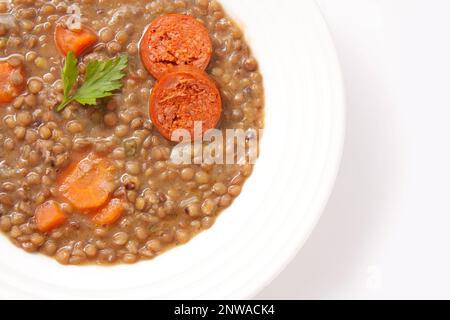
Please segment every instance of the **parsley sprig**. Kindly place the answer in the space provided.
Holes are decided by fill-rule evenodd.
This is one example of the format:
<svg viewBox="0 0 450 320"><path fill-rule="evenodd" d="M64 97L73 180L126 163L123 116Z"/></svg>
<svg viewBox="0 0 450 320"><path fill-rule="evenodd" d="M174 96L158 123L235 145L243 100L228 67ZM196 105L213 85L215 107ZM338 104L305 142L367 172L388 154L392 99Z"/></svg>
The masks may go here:
<svg viewBox="0 0 450 320"><path fill-rule="evenodd" d="M56 112L60 112L72 102L75 101L83 105L97 105L97 99L108 97L112 95L114 91L119 89L123 86L122 79L125 75L124 70L128 64L128 57L125 53L116 58L103 61L90 61L87 66L85 79L81 86L75 90L74 89L79 73L78 66L78 61L73 52L69 52L66 58L64 67L62 73L62 77L64 88L64 101L56 108Z"/></svg>

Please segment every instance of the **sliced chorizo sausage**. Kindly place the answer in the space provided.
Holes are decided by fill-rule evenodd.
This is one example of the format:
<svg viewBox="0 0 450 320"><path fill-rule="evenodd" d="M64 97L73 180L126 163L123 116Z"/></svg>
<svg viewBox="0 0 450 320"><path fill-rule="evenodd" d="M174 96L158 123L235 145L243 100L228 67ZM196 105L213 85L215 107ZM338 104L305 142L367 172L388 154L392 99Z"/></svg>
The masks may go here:
<svg viewBox="0 0 450 320"><path fill-rule="evenodd" d="M189 65L197 68L201 70L205 70L209 64L212 54L212 45L208 31L204 25L190 16L179 14L169 14L160 17L153 22L147 29L140 43L140 53L142 62L148 71L157 79L161 78L165 73L177 66Z"/></svg>
<svg viewBox="0 0 450 320"><path fill-rule="evenodd" d="M164 76L158 81L153 90L150 99L150 115L154 125L165 138L172 141L177 141L173 136L174 130L183 129L188 131L193 139L201 138L205 131L215 128L219 123L222 113L222 102L219 90L213 80L204 72L192 67L178 67ZM199 133L193 130L197 121L202 125L202 131Z"/></svg>

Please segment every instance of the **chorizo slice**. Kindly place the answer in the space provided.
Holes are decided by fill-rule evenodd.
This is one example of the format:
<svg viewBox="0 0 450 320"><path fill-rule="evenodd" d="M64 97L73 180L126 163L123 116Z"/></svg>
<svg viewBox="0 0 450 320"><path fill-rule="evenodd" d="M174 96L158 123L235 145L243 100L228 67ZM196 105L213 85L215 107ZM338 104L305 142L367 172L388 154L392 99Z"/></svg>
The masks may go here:
<svg viewBox="0 0 450 320"><path fill-rule="evenodd" d="M181 129L187 130L193 139L201 138L207 130L215 128L219 123L222 113L222 102L219 90L213 80L204 72L192 67L186 67L177 68L163 76L156 84L150 97L150 116L153 123L160 133L167 139L173 141L177 141L173 135L174 131ZM194 127L196 122L201 122L202 128L201 132L194 132Z"/></svg>
<svg viewBox="0 0 450 320"><path fill-rule="evenodd" d="M205 70L209 64L212 54L212 43L208 31L204 25L190 16L179 14L170 14L159 17L146 30L140 44L140 51L141 59L146 69L157 79L161 78L163 75L175 67L187 65L195 67L201 70Z"/></svg>

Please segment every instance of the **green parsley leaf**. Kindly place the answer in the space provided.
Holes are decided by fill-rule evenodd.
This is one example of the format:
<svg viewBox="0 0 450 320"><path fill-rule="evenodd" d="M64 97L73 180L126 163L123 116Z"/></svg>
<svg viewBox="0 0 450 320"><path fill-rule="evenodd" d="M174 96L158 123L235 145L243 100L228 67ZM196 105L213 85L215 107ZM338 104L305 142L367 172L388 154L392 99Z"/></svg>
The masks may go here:
<svg viewBox="0 0 450 320"><path fill-rule="evenodd" d="M77 67L78 60L77 59L73 52L69 52L66 59L64 67L62 72L62 76L64 87L64 98L66 99L68 98L71 91L77 80L79 73Z"/></svg>
<svg viewBox="0 0 450 320"><path fill-rule="evenodd" d="M120 89L124 84L120 81L125 75L124 69L128 66L128 56L123 54L116 58L103 61L90 61L87 66L84 82L72 96L69 95L76 81L78 74L78 70L73 71L76 59L74 55L70 52L67 57L63 71L64 91L64 100L56 109L58 112L63 110L71 102L76 101L83 105L97 105L97 99L108 97L112 95L114 91Z"/></svg>

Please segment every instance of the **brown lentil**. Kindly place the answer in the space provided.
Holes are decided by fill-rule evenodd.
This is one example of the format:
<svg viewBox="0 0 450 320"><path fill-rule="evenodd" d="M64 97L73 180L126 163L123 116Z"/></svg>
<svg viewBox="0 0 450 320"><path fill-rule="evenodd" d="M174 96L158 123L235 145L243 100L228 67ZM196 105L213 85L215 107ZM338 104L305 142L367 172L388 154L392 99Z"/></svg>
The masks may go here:
<svg viewBox="0 0 450 320"><path fill-rule="evenodd" d="M52 134L52 132L48 127L44 126L42 126L39 130L39 134L42 139L46 140L50 138Z"/></svg>
<svg viewBox="0 0 450 320"><path fill-rule="evenodd" d="M107 126L112 127L114 127L118 122L118 118L116 114L112 112L108 113L104 116L104 122Z"/></svg>
<svg viewBox="0 0 450 320"><path fill-rule="evenodd" d="M122 246L126 244L128 240L128 234L125 232L119 232L115 234L114 234L112 239L113 243L119 246Z"/></svg>
<svg viewBox="0 0 450 320"><path fill-rule="evenodd" d="M85 252L88 257L95 257L97 253L97 249L95 245L91 244L87 244L84 249Z"/></svg>
<svg viewBox="0 0 450 320"><path fill-rule="evenodd" d="M28 89L30 93L35 94L39 93L42 89L43 88L43 84L41 80L35 79L31 79L28 83Z"/></svg>
<svg viewBox="0 0 450 320"><path fill-rule="evenodd" d="M241 193L241 186L237 185L233 185L228 188L228 192L231 196L236 197Z"/></svg>

